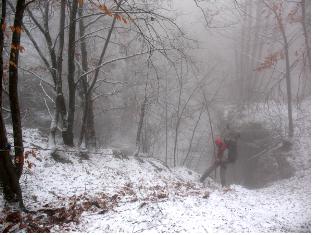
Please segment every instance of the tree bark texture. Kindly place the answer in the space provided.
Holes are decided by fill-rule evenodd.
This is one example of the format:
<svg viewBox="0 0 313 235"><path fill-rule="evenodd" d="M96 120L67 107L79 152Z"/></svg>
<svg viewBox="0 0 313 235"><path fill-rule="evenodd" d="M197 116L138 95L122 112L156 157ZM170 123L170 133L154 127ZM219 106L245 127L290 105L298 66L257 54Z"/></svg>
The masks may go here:
<svg viewBox="0 0 313 235"><path fill-rule="evenodd" d="M304 0L302 0L301 3L302 18L301 22L303 30L304 37L305 41L306 50L306 54L308 58L309 65L309 69L311 66L311 60L310 45L310 41L307 30L306 21L306 15L305 11L306 5L306 1Z"/></svg>
<svg viewBox="0 0 313 235"><path fill-rule="evenodd" d="M69 103L68 111L67 126L66 130L62 133L64 144L70 146L74 146L74 141L73 128L74 124L75 106L75 95L76 87L74 78L75 78L75 49L76 27L76 17L78 5L78 1L73 1L72 4L70 12L69 36L68 43L68 77L67 75L68 81Z"/></svg>
<svg viewBox="0 0 313 235"><path fill-rule="evenodd" d="M5 199L7 200L18 199L21 208L25 209L23 202L21 188L19 182L19 178L11 159L7 146L8 142L6 132L5 125L2 114L2 89L0 91L0 182L2 186ZM2 0L1 20L0 29L0 84L1 88L2 88L3 78L3 58L4 36L5 25L6 11L6 0Z"/></svg>
<svg viewBox="0 0 313 235"><path fill-rule="evenodd" d="M93 109L93 102L91 98L92 90L90 95L88 92L89 83L88 85L87 75L81 78L81 87L83 103L83 111L82 124L80 136L79 141L80 146L82 142L85 137L85 142L87 147L96 147L95 140L94 114ZM82 60L82 65L83 73L89 71L88 60L88 56L87 47L85 39L82 39L80 45ZM79 30L80 38L83 38L85 34L85 28L83 18L82 19L83 13L83 9L81 6L78 10L78 15L80 19L79 22Z"/></svg>
<svg viewBox="0 0 313 235"><path fill-rule="evenodd" d="M19 54L20 42L22 23L25 6L25 0L18 0L16 6L15 18L14 20L12 40L11 46L9 68L9 96L11 113L13 129L14 144L15 154L15 164L17 168L17 173L19 179L23 171L24 158L24 152L22 132L20 113L19 101L18 94L18 64Z"/></svg>
<svg viewBox="0 0 313 235"><path fill-rule="evenodd" d="M144 99L141 105L140 114L140 116L138 126L136 138L136 142L137 154L139 153L141 146L141 136L143 125L145 114L147 100L147 96L145 95Z"/></svg>

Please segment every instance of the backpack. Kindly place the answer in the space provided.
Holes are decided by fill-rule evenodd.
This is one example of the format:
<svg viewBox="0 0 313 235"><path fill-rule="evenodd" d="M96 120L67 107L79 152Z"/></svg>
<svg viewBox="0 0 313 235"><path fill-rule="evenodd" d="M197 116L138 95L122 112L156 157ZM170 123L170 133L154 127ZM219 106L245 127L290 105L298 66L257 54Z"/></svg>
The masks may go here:
<svg viewBox="0 0 313 235"><path fill-rule="evenodd" d="M237 142L233 140L229 140L225 141L228 147L228 162L233 163L237 160Z"/></svg>

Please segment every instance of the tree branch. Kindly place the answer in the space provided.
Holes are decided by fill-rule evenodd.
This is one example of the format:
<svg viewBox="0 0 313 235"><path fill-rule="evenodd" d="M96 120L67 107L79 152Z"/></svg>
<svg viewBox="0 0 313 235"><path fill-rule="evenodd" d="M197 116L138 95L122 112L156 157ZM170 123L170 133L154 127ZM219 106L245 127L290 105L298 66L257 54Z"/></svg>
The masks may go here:
<svg viewBox="0 0 313 235"><path fill-rule="evenodd" d="M121 57L113 59L109 61L104 62L98 66L97 66L94 68L80 75L79 79L76 81L76 85L77 85L81 78L89 74L102 67L107 65L118 61L127 59L138 56L146 54L147 54L151 51L147 51L145 52L137 53L129 56Z"/></svg>

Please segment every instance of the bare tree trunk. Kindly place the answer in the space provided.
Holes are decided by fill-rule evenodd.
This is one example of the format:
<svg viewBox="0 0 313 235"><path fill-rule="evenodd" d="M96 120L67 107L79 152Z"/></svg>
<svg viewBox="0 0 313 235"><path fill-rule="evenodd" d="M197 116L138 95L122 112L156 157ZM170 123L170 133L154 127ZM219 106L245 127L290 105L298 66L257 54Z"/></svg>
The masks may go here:
<svg viewBox="0 0 313 235"><path fill-rule="evenodd" d="M95 148L96 146L96 141L95 132L94 121L93 102L90 96L89 96L87 92L84 97L84 105L82 121L82 126L79 140L79 144L80 146L83 142L87 147L91 147Z"/></svg>
<svg viewBox="0 0 313 235"><path fill-rule="evenodd" d="M166 150L165 155L165 163L167 167L168 165L168 102L167 98L168 99L167 95L168 91L168 77L166 77L166 88L165 93L166 91L165 98L165 103L166 101L165 106L165 152Z"/></svg>
<svg viewBox="0 0 313 235"><path fill-rule="evenodd" d="M91 94L88 94L88 87L89 85L87 79L87 75L85 75L85 76L81 78L82 90L83 99L84 101L84 105L82 121L82 126L79 141L79 146L83 141L84 138L85 140L86 146L89 147L91 146L95 148L96 147L95 138L94 116L93 107L93 102L91 96ZM82 60L82 65L83 73L88 71L89 69L88 62L87 57L88 59L88 55L86 43L85 39L82 39L80 44ZM83 18L82 19L83 13L83 9L81 6L78 10L79 20L79 26L80 38L83 38L85 34L85 28Z"/></svg>
<svg viewBox="0 0 313 235"><path fill-rule="evenodd" d="M182 164L183 165L185 165L186 161L187 160L191 150L192 144L196 130L199 123L200 122L204 107L204 104L203 104L200 111L198 118L193 129L192 135L190 140L189 145L188 151L184 160Z"/></svg>
<svg viewBox="0 0 313 235"><path fill-rule="evenodd" d="M183 84L181 80L179 80L179 93L178 100L177 115L177 119L175 127L174 147L174 151L173 155L174 159L174 168L176 165L176 154L177 150L178 134L180 123L180 114L181 98L182 94ZM179 79L182 79L182 63L181 66L181 78Z"/></svg>
<svg viewBox="0 0 313 235"><path fill-rule="evenodd" d="M19 203L20 208L26 211L23 201L22 193L20 185L18 176L16 170L11 160L11 157L7 148L7 143L8 145L6 134L5 126L2 115L2 104L0 107L0 151L0 183L1 183L5 200L11 201L16 199ZM2 0L2 7L4 1Z"/></svg>
<svg viewBox="0 0 313 235"><path fill-rule="evenodd" d="M96 82L97 82L98 77L100 70L100 66L102 63L108 47L112 34L114 30L117 18L115 15L112 21L111 26L107 35L106 40L103 47L100 57L98 61L97 66L95 70L95 74L93 80L90 85L87 92L90 94L94 87ZM117 9L115 10L119 10L120 8L120 6L123 0L120 0L117 4Z"/></svg>
<svg viewBox="0 0 313 235"><path fill-rule="evenodd" d="M289 53L288 42L281 14L278 11L277 7L273 6L273 7L269 5L266 1L262 1L273 13L278 25L279 30L283 38L284 46L285 61L286 73L286 85L287 95L288 115L288 129L289 129L288 133L289 137L293 137L294 131L293 123L292 110L292 102L291 81L290 70Z"/></svg>
<svg viewBox="0 0 313 235"><path fill-rule="evenodd" d="M236 101L238 102L239 100L240 88L239 90L238 84L240 83L241 79L240 67L241 65L240 63L242 55L241 56L237 49L234 50L235 66L235 70L234 83L232 84L236 85L237 83L237 87L231 91L233 92L230 93L230 97L232 101ZM234 48L236 48L237 44L236 40L235 42L234 40ZM235 97L235 100L234 99Z"/></svg>
<svg viewBox="0 0 313 235"><path fill-rule="evenodd" d="M1 4L2 4L0 24L1 24L0 31L0 83L1 87L0 92L0 108L1 106L0 112L2 116L2 93L3 75L3 57L4 39L5 22L6 14L6 0L2 0ZM5 134L5 140L3 136L2 136L0 144L4 142L1 141L6 141L6 132ZM4 128L1 128L1 130L4 130Z"/></svg>
<svg viewBox="0 0 313 235"><path fill-rule="evenodd" d="M288 118L289 134L288 132L289 137L293 137L294 130L293 126L292 109L292 99L291 84L290 69L289 54L288 43L286 35L283 27L281 23L281 31L283 35L284 41L285 62L286 64L286 78L287 94L288 112Z"/></svg>
<svg viewBox="0 0 313 235"><path fill-rule="evenodd" d="M48 140L48 144L50 149L54 149L56 146L56 140L55 138L57 129L57 125L59 116L59 113L56 106L54 112L51 122L50 127L50 131Z"/></svg>
<svg viewBox="0 0 313 235"><path fill-rule="evenodd" d="M145 153L149 153L150 148L149 145L150 137L150 133L147 122L147 118L145 116L144 121L143 127L142 142L142 152Z"/></svg>
<svg viewBox="0 0 313 235"><path fill-rule="evenodd" d="M43 19L43 26L39 23L37 19L28 8L27 10L28 14L34 23L38 28L44 37L47 45L51 62L51 65L45 57L43 52L40 48L38 44L28 29L24 26L25 31L45 65L48 70L49 70L51 75L54 82L54 88L56 92L55 103L55 111L53 117L51 121L49 139L49 147L54 148L56 144L55 139L57 128L59 121L59 115L61 116L62 126L66 131L67 125L67 114L66 110L65 101L62 88L62 67L63 59L64 39L65 17L66 0L61 0L60 14L59 33L59 44L58 53L55 52L55 50L50 33L49 26L49 16L50 2L48 1L44 2Z"/></svg>
<svg viewBox="0 0 313 235"><path fill-rule="evenodd" d="M19 52L22 23L25 6L25 0L18 0L16 5L16 9L13 30L12 41L11 45L15 45L11 47L10 55L9 76L9 96L11 113L13 128L14 143L15 147L14 146L15 152L15 162L17 169L17 175L19 179L22 174L23 167L24 161L24 152L22 132L20 113L19 101L18 94L18 66Z"/></svg>
<svg viewBox="0 0 313 235"><path fill-rule="evenodd" d="M0 88L1 86L0 93L0 182L2 185L4 196L6 200L10 200L16 198L19 202L20 208L26 211L23 201L21 187L20 188L19 178L22 172L23 162L18 162L15 167L11 160L7 146L8 142L7 139L5 126L2 115L2 94L3 72L3 58L4 36L5 25L6 11L6 0L2 0L1 20L0 31ZM24 6L23 2L18 1L16 8L16 13L15 18L14 27L19 25L22 21L23 17ZM13 136L17 138L17 142L22 142L21 135L21 126L19 132ZM15 35L11 42L19 43L18 39L19 35ZM16 76L16 87L17 85L17 74L11 74ZM18 126L15 125L15 133ZM14 58L18 61L18 56ZM18 102L18 98L13 101Z"/></svg>
<svg viewBox="0 0 313 235"><path fill-rule="evenodd" d="M82 125L80 134L79 143L77 144L81 145L85 140L85 144L87 142L86 137L87 137L86 133L87 129L87 123L88 105L88 101L89 99L87 94L88 86L87 75L83 75L85 76L81 78L81 89L83 102L83 106ZM80 41L80 45L82 65L82 73L84 73L88 71L88 59L87 61L88 54L87 49L86 42L83 38L85 34L85 28L82 16L83 10L83 6L80 6L78 10L79 22L79 35L82 40Z"/></svg>
<svg viewBox="0 0 313 235"><path fill-rule="evenodd" d="M209 104L203 89L202 90L202 94L204 99L206 110L208 115L210 128L211 132L211 136L213 148L212 161L213 163L215 160L216 149L215 145L214 140L214 135L212 121L210 112L209 108ZM214 178L216 178L216 169L214 173Z"/></svg>
<svg viewBox="0 0 313 235"><path fill-rule="evenodd" d="M307 66L308 70L306 78L302 85L302 97L304 98L307 94L310 95L311 79L310 74L311 76L311 50L310 46L311 42L310 33L308 33L308 29L310 29L310 25L308 26L307 27L306 20L307 16L306 11L307 8L311 9L310 2L311 1L302 0L301 3L301 7L302 15L301 24L302 26L305 43L306 53L308 60L308 64ZM304 71L306 67L304 64ZM310 17L310 14L307 15ZM305 5L310 5L308 6Z"/></svg>
<svg viewBox="0 0 313 235"><path fill-rule="evenodd" d="M179 129L182 117L187 106L192 97L196 91L199 87L198 85L195 87L182 107L180 111L181 102L182 88L182 83L180 83L179 99L178 106L177 115L177 119L175 129L174 147L174 168L176 165L176 158L175 158L178 146L178 139ZM177 160L178 162L178 159Z"/></svg>
<svg viewBox="0 0 313 235"><path fill-rule="evenodd" d="M138 155L140 151L141 143L141 136L143 124L143 123L144 120L146 107L147 99L146 93L143 101L141 105L140 113L140 117L138 125L137 133L136 138L136 151L135 155Z"/></svg>
<svg viewBox="0 0 313 235"><path fill-rule="evenodd" d="M62 91L62 72L63 56L64 42L64 38L65 20L65 16L66 0L61 0L60 14L59 31L59 45L57 57L57 67L56 65L57 71L57 78L58 82L56 85L57 89L57 93L61 93Z"/></svg>
<svg viewBox="0 0 313 235"><path fill-rule="evenodd" d="M244 80L243 81L243 89L241 94L243 95L243 99L242 102L247 103L249 103L250 99L249 98L249 85L251 64L251 59L246 56L246 55L250 55L251 50L252 28L252 19L250 18L252 14L252 4L250 0L247 0L245 4L247 5L247 15L248 13L247 22L247 38L245 44L246 44L245 51L244 50L245 55L244 58L245 58L243 66L244 66L243 75Z"/></svg>
<svg viewBox="0 0 313 235"><path fill-rule="evenodd" d="M74 140L73 129L74 125L75 105L75 95L76 87L74 78L75 78L75 49L76 27L76 17L78 5L78 1L73 1L72 4L70 12L69 36L68 43L68 81L69 99L69 103L67 123L68 124L67 129L63 133L64 144L70 146L74 146Z"/></svg>
<svg viewBox="0 0 313 235"><path fill-rule="evenodd" d="M85 109L86 113L87 111L92 109L92 113L86 114L83 118L83 124L86 127L82 127L83 129L81 133L81 137L83 133L85 136L86 134L86 129L90 129L88 135L92 138L94 139L93 141L95 146L95 130L94 124L93 103L92 98L91 96L93 92L94 87L97 81L100 69L100 67L99 67L102 63L108 47L115 25L117 18L115 15L114 17L105 42L99 59L97 65L98 65L96 70L95 68L95 74L93 79L90 85L88 84L86 93L85 98ZM119 10L122 0L120 0L117 4L117 10ZM86 126L86 122L88 122L87 124Z"/></svg>
<svg viewBox="0 0 313 235"><path fill-rule="evenodd" d="M96 139L94 121L94 117L93 102L90 96L85 96L84 105L83 115L82 120L82 126L80 135L79 144L80 145L84 142L85 146L89 148L89 147L96 148Z"/></svg>
<svg viewBox="0 0 313 235"><path fill-rule="evenodd" d="M90 96L88 96L89 100L88 98L89 105L88 106L89 109L87 117L87 146L94 148L96 148L96 133L95 129L94 112L94 106L93 101Z"/></svg>
<svg viewBox="0 0 313 235"><path fill-rule="evenodd" d="M247 29L248 20L247 11L247 4L248 4L247 0L243 3L244 5L244 10L243 10L245 15L243 17L243 21L241 24L240 46L240 70L238 84L239 91L238 92L239 97L238 98L239 103L243 104L242 103L243 98L244 100L245 78L245 65L247 61L247 59L245 55L247 44L247 38L249 33Z"/></svg>
<svg viewBox="0 0 313 235"><path fill-rule="evenodd" d="M254 101L255 97L256 86L255 79L256 75L257 75L255 71L254 72L256 65L256 61L258 50L260 46L260 38L259 34L261 29L261 9L261 3L262 2L258 1L256 2L256 6L255 25L254 30L250 32L252 34L253 32L254 36L254 37L251 43L252 44L251 59L249 65L248 77L247 82L248 83L247 96L250 100Z"/></svg>
<svg viewBox="0 0 313 235"><path fill-rule="evenodd" d="M311 66L311 58L309 38L307 31L306 21L306 17L305 8L306 2L305 0L301 0L301 4L302 16L301 24L303 29L303 31L305 42L306 50L306 54L308 58L309 64L309 69Z"/></svg>
<svg viewBox="0 0 313 235"><path fill-rule="evenodd" d="M8 144L5 126L2 115L2 95L3 73L3 58L4 36L5 25L6 11L6 0L2 0L1 18L0 33L0 83L1 87L0 92L0 182L2 185L4 196L7 200L12 195L14 195L14 192L12 188L11 183L10 176L7 167L6 161L10 160L9 151L5 151L7 148L7 144ZM11 171L14 172L14 168L12 163L11 166Z"/></svg>
<svg viewBox="0 0 313 235"><path fill-rule="evenodd" d="M263 48L266 42L264 40L260 40L259 47L258 45L258 50L256 56L256 62L254 65L255 69L257 67L258 61L260 61L262 57L263 52ZM261 76L260 72L258 73L254 73L254 77L252 83L253 83L255 88L261 88L262 83L265 79ZM262 19L262 17L260 17L259 21L263 21L264 25L264 27L261 27L260 31L264 33L265 35L269 31L269 27L271 22L269 21L271 21L269 17L266 17L266 19ZM262 9L263 8L259 9L262 10Z"/></svg>
<svg viewBox="0 0 313 235"><path fill-rule="evenodd" d="M64 95L63 94L62 81L63 61L64 39L65 20L65 16L66 0L61 0L60 16L59 31L59 45L57 57L57 70L56 85L55 83L57 95L55 100L56 106L56 114L57 116L56 121L56 125L59 121L59 117L58 119L59 114L61 116L62 128L62 133L66 130L68 125L67 120L67 114ZM65 143L65 141L63 138L63 142Z"/></svg>
<svg viewBox="0 0 313 235"><path fill-rule="evenodd" d="M288 124L289 134L288 132L289 137L293 137L294 131L293 125L292 110L292 100L291 83L290 70L289 53L288 42L287 38L283 24L281 17L278 14L275 9L273 9L280 31L283 37L284 45L285 62L286 70L286 80L287 94L288 114Z"/></svg>
<svg viewBox="0 0 313 235"><path fill-rule="evenodd" d="M85 97L86 97L86 94L85 94L83 103L83 107L82 124L78 144L80 147L83 143L84 146L86 146L86 136L87 126L86 128L87 120L86 122L87 118L87 114L88 110L87 112L88 106L87 101Z"/></svg>
<svg viewBox="0 0 313 235"><path fill-rule="evenodd" d="M65 0L61 0L60 16L59 31L59 43L58 54L56 58L55 53L51 48L50 52L51 58L55 58L53 63L55 63L56 71L51 74L55 76L55 89L57 94L55 100L55 109L53 118L51 122L50 128L49 143L49 148L55 149L56 143L55 137L57 129L57 126L59 122L59 116L61 116L62 128L66 128L67 125L66 120L66 109L65 102L63 94L62 85L62 66L63 58L64 38L65 16L65 7L66 3ZM48 31L48 19L45 19L46 25L45 27ZM48 12L46 12L46 17L48 17Z"/></svg>

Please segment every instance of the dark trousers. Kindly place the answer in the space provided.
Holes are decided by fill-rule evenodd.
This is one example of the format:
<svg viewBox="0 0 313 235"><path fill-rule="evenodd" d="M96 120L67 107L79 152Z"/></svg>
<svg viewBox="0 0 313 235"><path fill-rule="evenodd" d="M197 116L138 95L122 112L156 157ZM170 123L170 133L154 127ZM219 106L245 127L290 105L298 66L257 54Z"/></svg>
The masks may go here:
<svg viewBox="0 0 313 235"><path fill-rule="evenodd" d="M226 163L224 162L219 161L215 161L203 174L200 179L200 182L204 182L205 179L216 169L220 166L220 175L221 185L224 186L226 185L225 179L226 173Z"/></svg>

